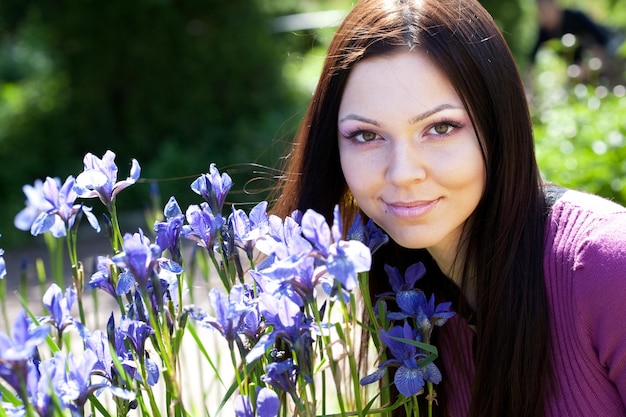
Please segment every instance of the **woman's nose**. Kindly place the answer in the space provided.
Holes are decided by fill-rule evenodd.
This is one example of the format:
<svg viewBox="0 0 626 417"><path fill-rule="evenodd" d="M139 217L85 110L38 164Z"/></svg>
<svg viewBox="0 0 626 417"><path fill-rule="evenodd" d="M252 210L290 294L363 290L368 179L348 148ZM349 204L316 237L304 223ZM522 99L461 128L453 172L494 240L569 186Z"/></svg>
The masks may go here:
<svg viewBox="0 0 626 417"><path fill-rule="evenodd" d="M395 142L391 149L387 164L387 180L393 184L402 185L407 183L423 181L427 175L425 163L425 155L420 151L418 145L408 139Z"/></svg>

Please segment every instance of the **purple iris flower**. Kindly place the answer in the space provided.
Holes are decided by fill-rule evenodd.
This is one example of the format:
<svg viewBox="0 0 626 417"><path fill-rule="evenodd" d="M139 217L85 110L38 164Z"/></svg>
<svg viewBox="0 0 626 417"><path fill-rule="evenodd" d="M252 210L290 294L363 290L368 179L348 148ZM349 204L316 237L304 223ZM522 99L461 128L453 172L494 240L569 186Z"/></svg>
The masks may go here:
<svg viewBox="0 0 626 417"><path fill-rule="evenodd" d="M268 217L269 232L261 237L256 243L255 248L268 256L267 260L257 267L258 270L263 271L263 275L281 281L288 280L295 276L302 267L301 263L308 257L312 255L313 247L311 243L302 236L302 230L298 221L302 220L299 212L295 212L296 216L288 216L283 220L276 216L272 215Z"/></svg>
<svg viewBox="0 0 626 417"><path fill-rule="evenodd" d="M89 396L96 389L100 386L92 386L91 381L91 376L98 361L96 354L87 348L80 357L70 353L67 358L67 367L68 371L67 386L67 390L66 395L73 400L80 411L81 411Z"/></svg>
<svg viewBox="0 0 626 417"><path fill-rule="evenodd" d="M311 210L304 213L302 220L302 233L312 243L323 259L327 270L341 285L343 290L350 291L356 287L358 273L369 271L371 264L371 251L362 242L354 240L350 241L342 240L342 227L341 218L338 206L334 210L334 221L331 229L322 215Z"/></svg>
<svg viewBox="0 0 626 417"><path fill-rule="evenodd" d="M381 363L375 372L361 379L361 385L366 385L379 380L384 376L388 367L397 367L394 377L394 383L400 393L407 397L419 394L425 385L425 381L437 384L442 381L442 377L440 371L434 363L430 362L424 366L420 366L420 360L426 358L427 355L422 352L415 346L398 339L421 342L421 337L420 332L410 327L407 322L402 326L395 326L388 332L384 330L380 330L380 337L391 353L394 358Z"/></svg>
<svg viewBox="0 0 626 417"><path fill-rule="evenodd" d="M96 330L85 339L85 344L86 348L94 353L96 358L96 362L93 368L93 372L109 380L112 380L111 369L112 371L113 362L109 348L109 342L104 332L100 330Z"/></svg>
<svg viewBox="0 0 626 417"><path fill-rule="evenodd" d="M158 264L158 259L161 253L159 246L155 244L151 244L149 239L140 231L132 235L127 233L124 238L123 252L114 256L112 259L120 268L127 268L128 272L120 274L118 285L122 287L122 290L116 288L117 294L128 292L123 290L132 287L134 280L138 284L141 289L145 290L150 279Z"/></svg>
<svg viewBox="0 0 626 417"><path fill-rule="evenodd" d="M180 248L180 236L185 218L174 196L171 196L164 209L165 221L163 222L156 222L154 226L154 231L156 235L155 243L163 250L168 250L174 261L180 264L182 259Z"/></svg>
<svg viewBox="0 0 626 417"><path fill-rule="evenodd" d="M31 227L31 233L35 236L50 231L54 237L61 237L66 235L66 228L70 228L73 226L78 214L84 214L87 218L90 224L96 231L100 232L100 227L96 218L91 212L91 208L85 206L80 204L73 204L78 196L74 189L75 183L75 179L70 175L63 185L53 178L48 177L43 185L43 194L45 199L49 206L47 210L40 213L34 221Z"/></svg>
<svg viewBox="0 0 626 417"><path fill-rule="evenodd" d="M12 338L0 331L0 377L4 379L16 390L20 393L21 387L20 381L25 381L27 377L29 364L36 351L37 346L41 344L46 338L51 328L47 325L31 326L31 322L27 316L25 310L21 310L12 325Z"/></svg>
<svg viewBox="0 0 626 417"><path fill-rule="evenodd" d="M246 252L248 259L252 259L255 242L262 236L268 232L269 228L269 221L267 213L267 201L263 201L255 205L247 215L243 210L233 208L233 213L228 217L228 222L232 229L235 243Z"/></svg>
<svg viewBox="0 0 626 417"><path fill-rule="evenodd" d="M209 293L210 304L215 313L214 317L209 316L198 309L192 310L191 315L200 325L216 330L230 343L234 342L238 335L243 329L244 321L249 313L253 310L247 290L242 284L235 284L228 295L223 293L217 288L213 288ZM245 330L250 334L256 334L258 328L258 324L256 329L249 328ZM254 324L254 317L250 317L251 321L247 324Z"/></svg>
<svg viewBox="0 0 626 417"><path fill-rule="evenodd" d="M14 220L15 227L24 231L30 231L33 224L40 214L48 211L54 208L52 204L47 200L44 194L44 183L39 179L32 185L24 185L22 189L27 198L26 203L26 207L17 214ZM55 236L62 236L65 232L65 225L63 221L60 217L56 217L54 225L50 227L51 233ZM61 188L61 180L57 178L50 179L55 182L57 190Z"/></svg>
<svg viewBox="0 0 626 417"><path fill-rule="evenodd" d="M256 342L260 332L263 328L261 327L262 323L262 317L257 304L252 303L249 310L244 316L241 324L240 333L248 338L249 342L250 341Z"/></svg>
<svg viewBox="0 0 626 417"><path fill-rule="evenodd" d="M103 204L110 210L118 193L136 182L140 175L141 169L137 160L133 159L129 177L121 181L117 181L118 168L115 162L115 155L112 151L107 150L101 159L90 153L86 154L83 160L84 166L84 170L76 179L76 189L81 198L87 198L99 197Z"/></svg>
<svg viewBox="0 0 626 417"><path fill-rule="evenodd" d="M383 266L388 277L393 293L397 294L406 291L414 291L416 282L423 278L426 272L425 266L420 262L419 262L408 267L405 272L404 277L397 268L387 265Z"/></svg>
<svg viewBox="0 0 626 417"><path fill-rule="evenodd" d="M362 242L369 248L371 253L375 253L378 249L389 241L388 235L386 234L370 218L364 225L361 215L358 213L346 235L346 240L356 240Z"/></svg>
<svg viewBox="0 0 626 417"><path fill-rule="evenodd" d="M98 256L96 266L97 271L93 273L88 284L92 288L97 288L101 289L112 296L116 298L116 292L113 286L112 269L115 265L115 264L111 258L103 256Z"/></svg>
<svg viewBox="0 0 626 417"><path fill-rule="evenodd" d="M429 340L434 326L443 326L447 321L456 314L452 311L450 311L451 306L451 302L444 302L437 304L435 302L435 297L433 293L427 302L419 304L420 308L417 315L415 317L417 324L421 331L424 340Z"/></svg>
<svg viewBox="0 0 626 417"><path fill-rule="evenodd" d="M447 320L456 314L450 310L451 302L445 302L436 304L434 294L428 300L423 291L414 287L416 282L423 277L426 271L424 266L421 262L412 265L408 267L403 278L397 268L385 265L385 269L389 278L390 283L395 294L396 302L401 311L399 312L388 312L387 317L391 320L400 320L408 318L415 319L422 332L424 339L429 340L433 326L442 326Z"/></svg>
<svg viewBox="0 0 626 417"><path fill-rule="evenodd" d="M267 255L272 255L279 260L290 258L294 259L310 252L312 248L310 243L303 238L300 224L301 216L300 212L295 212L291 216L287 216L284 220L279 217L271 214L268 219L269 232L260 238L255 245L256 249Z"/></svg>
<svg viewBox="0 0 626 417"><path fill-rule="evenodd" d="M120 335L122 335L127 338L132 344L134 350L138 355L143 356L145 353L145 342L150 335L154 334L154 330L147 324L145 322L134 320L124 317L121 321L118 330Z"/></svg>
<svg viewBox="0 0 626 417"><path fill-rule="evenodd" d="M277 261L270 264L268 268L249 271L250 276L254 279L264 292L271 294L278 298L287 297L297 304L301 307L305 304L313 300L316 295L316 288L319 284L327 281L328 277L315 269L313 257L305 257L303 258L297 258L293 263L289 260Z"/></svg>
<svg viewBox="0 0 626 417"><path fill-rule="evenodd" d="M220 173L213 162L210 165L209 173L204 174L196 179L191 185L191 189L196 193L203 197L208 204L214 216L220 216L222 211L223 206L225 199L233 184L231 177L226 173Z"/></svg>
<svg viewBox="0 0 626 417"><path fill-rule="evenodd" d="M100 369L100 362L98 354L89 348L84 350L82 356L78 356L73 353L69 354L66 359L58 353L55 358L65 359L60 364L63 375L66 375L65 381L60 377L55 385L62 393L62 398L67 402L71 402L70 408L79 415L84 415L84 407L90 395L99 390L107 389L114 395L123 399L130 400L134 399L137 394L119 387L112 386L109 379L105 378L99 378L99 381L93 382L94 376L98 376ZM108 352L108 343L106 348Z"/></svg>
<svg viewBox="0 0 626 417"><path fill-rule="evenodd" d="M310 209L303 214L302 221L302 233L304 237L312 243L314 247L324 258L328 256L328 250L333 241L341 239L341 236L336 234L331 234L331 229L324 216Z"/></svg>
<svg viewBox="0 0 626 417"><path fill-rule="evenodd" d="M141 372L137 372L136 366L135 357L145 366L147 377L147 383L153 387L158 381L159 377L159 371L158 367L154 361L147 356L145 349L145 345L147 338L151 336L155 331L143 321L135 320L126 317L122 317L119 327L115 329L115 340L116 352L121 361L125 369L131 377L137 380L142 380ZM132 351L129 350L124 341L128 340L132 346Z"/></svg>
<svg viewBox="0 0 626 417"><path fill-rule="evenodd" d="M58 399L58 402L61 409L67 409L70 405L70 400L66 394L67 389L66 364L66 355L62 352L57 352L53 357L41 362L34 363L29 368L28 376L26 384L29 400L34 408L40 416L53 416L55 408L54 398Z"/></svg>
<svg viewBox="0 0 626 417"><path fill-rule="evenodd" d="M273 390L266 388L258 388L256 392L256 407L253 407L249 396L240 395L236 397L234 407L236 417L277 417L280 406L280 401L278 395Z"/></svg>
<svg viewBox="0 0 626 417"><path fill-rule="evenodd" d="M0 358L4 361L18 361L27 360L34 355L36 347L44 341L48 334L50 329L49 325L35 325L31 327L31 323L26 314L25 310L21 310L18 314L12 326L12 339L0 331Z"/></svg>
<svg viewBox="0 0 626 417"><path fill-rule="evenodd" d="M196 205L192 205L188 207L186 214L188 225L184 225L182 229L181 236L188 239L195 241L198 245L207 249L212 250L225 223L224 218L220 215L214 215L207 202L203 202L200 206Z"/></svg>
<svg viewBox="0 0 626 417"><path fill-rule="evenodd" d="M419 289L415 287L416 282L422 278L425 274L426 270L423 264L420 262L407 267L404 277L397 268L386 264L384 268L389 280L393 292L384 293L382 296L395 295L396 302L402 311L401 313L392 313L391 320L398 320L413 316L414 318L418 313L420 308L424 307L426 303L426 298L423 292Z"/></svg>
<svg viewBox="0 0 626 417"><path fill-rule="evenodd" d="M272 333L264 334L246 356L246 361L250 364L260 357L279 340L286 343L295 354L300 370L308 380L311 376L313 370L309 368L312 362L312 349L313 339L310 334L315 329L296 303L286 297L278 299L267 293L261 293L258 298L259 304L259 309L267 324L272 326Z"/></svg>
<svg viewBox="0 0 626 417"><path fill-rule="evenodd" d="M297 380L299 372L298 367L294 364L293 359L289 358L283 361L269 363L266 367L266 374L261 377L262 381L276 389L294 396L297 395Z"/></svg>
<svg viewBox="0 0 626 417"><path fill-rule="evenodd" d="M3 257L4 253L4 249L0 249L0 279L4 279L4 278L6 275L6 265L5 261Z"/></svg>
<svg viewBox="0 0 626 417"><path fill-rule="evenodd" d="M76 299L76 290L72 287L67 288L64 297L62 290L58 285L53 283L44 294L43 299L43 303L50 313L50 316L43 319L42 323L52 322L59 332L62 333L65 328L75 322L74 318L72 316L71 311Z"/></svg>
<svg viewBox="0 0 626 417"><path fill-rule="evenodd" d="M358 273L370 271L371 263L371 253L365 245L357 241L340 241L330 246L326 266L327 270L335 279L341 283L343 289L350 291L354 289L358 283L357 277Z"/></svg>

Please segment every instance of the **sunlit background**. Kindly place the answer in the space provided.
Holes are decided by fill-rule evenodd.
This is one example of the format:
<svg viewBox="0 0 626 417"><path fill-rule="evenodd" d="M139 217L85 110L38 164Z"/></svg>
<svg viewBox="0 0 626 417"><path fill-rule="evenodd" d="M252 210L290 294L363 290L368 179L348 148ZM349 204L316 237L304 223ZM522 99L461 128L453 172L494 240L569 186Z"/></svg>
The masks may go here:
<svg viewBox="0 0 626 417"><path fill-rule="evenodd" d="M336 26L351 5L352 1L260 0L209 1L205 0L126 0L63 2L25 0L0 2L0 242L7 251L32 243L29 233L14 229L13 218L24 205L23 185L48 176L63 178L81 172L83 155L88 151L100 156L109 148L116 153L121 176L127 176L132 157L142 165L142 182L117 200L120 210L140 211L152 204L158 208L173 194L184 207L195 197L188 185L213 162L233 176L236 190L231 197L241 204L265 199L265 190L273 185L284 152L316 83L326 46ZM534 0L484 0L484 4L502 28L524 75L535 126L540 167L547 179L566 186L595 192L626 204L626 92L624 86L624 44L611 57L622 67L616 78L605 80L606 62L591 61L584 81L567 60L578 40L569 38L554 40L542 47L533 66L529 58L537 30L537 15ZM624 33L626 29L626 0L595 0L592 5L585 1L562 1L560 5L581 8L599 22Z"/></svg>

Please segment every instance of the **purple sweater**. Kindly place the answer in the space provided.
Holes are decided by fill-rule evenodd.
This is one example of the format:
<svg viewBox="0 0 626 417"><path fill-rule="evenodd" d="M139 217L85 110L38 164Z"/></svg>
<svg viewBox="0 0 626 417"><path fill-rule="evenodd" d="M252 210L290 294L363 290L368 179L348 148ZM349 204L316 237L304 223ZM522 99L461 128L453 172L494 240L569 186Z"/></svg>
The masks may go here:
<svg viewBox="0 0 626 417"><path fill-rule="evenodd" d="M552 333L552 363L555 370L556 389L548 394L544 415L555 417L597 416L606 417L626 416L626 208L599 197L574 191L567 191L554 205L548 218L545 238L544 269ZM471 381L474 374L472 355L472 332L455 316L455 320L440 328L438 347L447 375L442 383L446 385L451 417L466 417L469 406ZM461 345L461 356L457 351Z"/></svg>

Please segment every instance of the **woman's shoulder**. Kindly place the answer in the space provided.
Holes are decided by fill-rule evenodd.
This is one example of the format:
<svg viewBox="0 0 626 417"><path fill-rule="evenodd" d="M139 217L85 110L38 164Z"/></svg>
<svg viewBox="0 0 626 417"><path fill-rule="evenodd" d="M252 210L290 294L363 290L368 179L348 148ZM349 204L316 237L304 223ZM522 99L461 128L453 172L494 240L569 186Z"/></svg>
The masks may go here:
<svg viewBox="0 0 626 417"><path fill-rule="evenodd" d="M616 213L626 213L626 208L618 203L603 197L597 195L575 190L564 189L563 193L555 203L555 207L583 212L593 216L604 216Z"/></svg>
<svg viewBox="0 0 626 417"><path fill-rule="evenodd" d="M574 348L581 359L578 363L590 363L592 367L596 366L593 362L597 360L611 384L617 387L622 397L626 399L626 325L624 321L626 314L626 219L626 207L599 196L568 190L555 201L548 217L549 221L544 262L547 288L554 316L555 336L556 343L568 343L564 334L577 336L571 339L578 347Z"/></svg>
<svg viewBox="0 0 626 417"><path fill-rule="evenodd" d="M600 196L579 191L573 190L563 190L556 201L552 205L548 218L548 229L558 228L561 229L565 228L572 229L572 232L583 232L586 236L594 231L619 232L626 236L626 208L615 202ZM625 227L619 230L618 224Z"/></svg>
<svg viewBox="0 0 626 417"><path fill-rule="evenodd" d="M560 256L563 261L573 262L573 270L585 270L589 273L600 274L604 272L619 272L619 275L626 276L626 208L619 204L599 196L573 190L566 190L554 204L548 216L548 220L546 224L547 244L551 247L546 247L546 256Z"/></svg>

